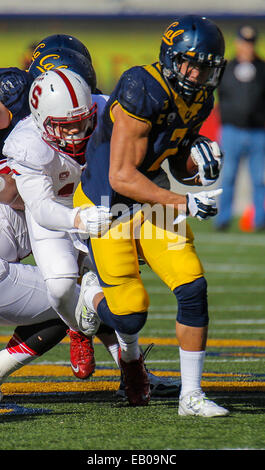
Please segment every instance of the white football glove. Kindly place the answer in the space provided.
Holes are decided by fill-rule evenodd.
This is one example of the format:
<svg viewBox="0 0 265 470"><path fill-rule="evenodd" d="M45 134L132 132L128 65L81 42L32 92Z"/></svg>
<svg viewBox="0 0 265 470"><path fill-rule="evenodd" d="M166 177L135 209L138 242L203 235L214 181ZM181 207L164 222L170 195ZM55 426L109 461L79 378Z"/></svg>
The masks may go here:
<svg viewBox="0 0 265 470"><path fill-rule="evenodd" d="M219 189L211 191L204 191L197 193L186 193L187 201L187 215L198 218L200 220L204 220L214 216L217 214L216 200L215 197L222 193L223 189Z"/></svg>
<svg viewBox="0 0 265 470"><path fill-rule="evenodd" d="M194 142L191 148L191 154L192 158L198 167L198 173L202 185L207 186L213 184L218 179L222 165L222 161L223 155L219 147L218 143L200 135Z"/></svg>
<svg viewBox="0 0 265 470"><path fill-rule="evenodd" d="M82 209L78 212L79 218L80 216L81 223L78 228L82 231L87 233L91 237L100 235L109 228L111 222L112 216L109 208L102 206L89 206L89 207Z"/></svg>

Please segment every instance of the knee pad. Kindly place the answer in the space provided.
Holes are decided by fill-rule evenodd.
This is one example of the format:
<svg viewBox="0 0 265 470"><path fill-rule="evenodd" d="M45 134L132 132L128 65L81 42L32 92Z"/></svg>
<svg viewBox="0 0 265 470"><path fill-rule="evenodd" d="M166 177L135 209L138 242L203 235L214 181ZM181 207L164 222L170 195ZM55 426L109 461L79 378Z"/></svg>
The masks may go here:
<svg viewBox="0 0 265 470"><path fill-rule="evenodd" d="M97 312L102 322L117 331L122 333L129 334L135 334L139 332L143 327L146 321L147 317L147 312L135 313L128 314L124 315L116 315L111 312L107 304L106 299L104 299L98 304Z"/></svg>
<svg viewBox="0 0 265 470"><path fill-rule="evenodd" d="M74 296L74 292L76 287L76 278L55 278L46 280L46 284L49 298L53 307L56 311L62 305L63 305L67 302Z"/></svg>
<svg viewBox="0 0 265 470"><path fill-rule="evenodd" d="M173 290L178 302L178 308L177 321L182 324L193 327L202 327L207 326L209 321L208 312L207 287L207 283L204 277L201 277L190 283L179 286Z"/></svg>

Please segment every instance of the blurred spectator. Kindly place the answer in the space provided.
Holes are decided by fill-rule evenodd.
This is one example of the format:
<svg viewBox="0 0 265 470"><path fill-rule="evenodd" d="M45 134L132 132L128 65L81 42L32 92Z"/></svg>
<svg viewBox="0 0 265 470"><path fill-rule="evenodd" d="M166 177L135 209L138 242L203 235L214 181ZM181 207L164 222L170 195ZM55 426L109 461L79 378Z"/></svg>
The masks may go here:
<svg viewBox="0 0 265 470"><path fill-rule="evenodd" d="M221 147L224 152L224 166L222 172L222 182L223 192L220 199L219 215L216 219L216 229L223 230L229 227L232 216L232 209L235 185L241 157L248 157L250 175L252 183L253 203L255 209L254 230L265 229L265 212L264 208L265 190L264 180L265 176L265 61L258 57L256 51L257 32L252 26L244 25L239 30L235 42L236 54L234 59L228 63L219 89L219 105L221 117Z"/></svg>

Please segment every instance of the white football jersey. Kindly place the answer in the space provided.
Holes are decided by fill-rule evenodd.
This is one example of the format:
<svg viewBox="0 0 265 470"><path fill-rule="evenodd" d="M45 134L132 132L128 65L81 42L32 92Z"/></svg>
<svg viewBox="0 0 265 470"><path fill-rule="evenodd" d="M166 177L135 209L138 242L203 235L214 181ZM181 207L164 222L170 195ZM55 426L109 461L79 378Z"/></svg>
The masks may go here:
<svg viewBox="0 0 265 470"><path fill-rule="evenodd" d="M19 192L27 208L38 223L46 228L67 230L73 228L73 223L72 204L74 192L80 181L82 167L73 159L69 156L55 151L44 142L31 116L19 122L6 140L3 151L8 159L8 165L16 173L16 181Z"/></svg>
<svg viewBox="0 0 265 470"><path fill-rule="evenodd" d="M64 153L55 151L44 142L39 131L34 122L32 116L28 116L17 124L6 140L3 149L3 154L8 158L8 164L16 174L16 181L19 192L26 206L38 224L48 229L70 231L74 228L74 219L78 208L73 209L73 195L80 181L83 167L77 163L74 159ZM98 114L101 115L108 97L103 95L92 95L98 105Z"/></svg>

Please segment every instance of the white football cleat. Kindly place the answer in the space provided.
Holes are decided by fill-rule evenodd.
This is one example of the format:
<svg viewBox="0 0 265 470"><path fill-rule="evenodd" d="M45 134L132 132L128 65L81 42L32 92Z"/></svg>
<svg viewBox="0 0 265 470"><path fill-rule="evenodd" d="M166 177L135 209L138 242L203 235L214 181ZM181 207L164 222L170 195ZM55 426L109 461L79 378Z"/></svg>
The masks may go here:
<svg viewBox="0 0 265 470"><path fill-rule="evenodd" d="M180 397L179 401L179 405L178 414L182 416L186 416L190 415L204 417L210 417L225 416L229 414L228 410L218 405L212 401L208 399L202 391L198 390L184 396L185 397Z"/></svg>
<svg viewBox="0 0 265 470"><path fill-rule="evenodd" d="M181 380L179 379L174 379L170 377L165 377L157 376L153 374L149 371L147 370L150 383L151 395L151 397L177 397L177 395L180 389L181 384Z"/></svg>
<svg viewBox="0 0 265 470"><path fill-rule="evenodd" d="M81 332L88 336L92 336L96 334L100 325L101 321L93 305L93 299L95 294L102 291L97 277L95 273L90 271L83 275L78 303L75 312L75 317L78 325ZM91 290L91 296L89 295Z"/></svg>

